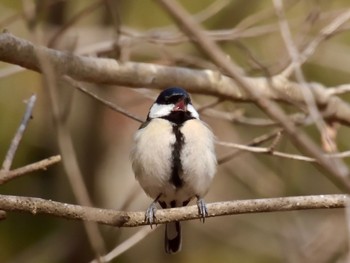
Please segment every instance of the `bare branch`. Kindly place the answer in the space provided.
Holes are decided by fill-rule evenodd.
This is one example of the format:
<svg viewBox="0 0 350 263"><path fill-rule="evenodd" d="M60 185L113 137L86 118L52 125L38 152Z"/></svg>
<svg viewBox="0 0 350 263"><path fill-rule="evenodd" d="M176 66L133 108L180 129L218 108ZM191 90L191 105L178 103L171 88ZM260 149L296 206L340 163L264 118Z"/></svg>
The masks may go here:
<svg viewBox="0 0 350 263"><path fill-rule="evenodd" d="M46 170L47 168L48 167L61 161L61 157L60 155L56 155L45 159L25 166L9 171L0 171L0 185L5 183L16 178L34 171L41 170Z"/></svg>
<svg viewBox="0 0 350 263"><path fill-rule="evenodd" d="M323 169L327 171L326 175L340 188L350 194L350 174L346 165L340 159L331 159L327 158L322 154L322 150L304 133L297 129L293 122L289 120L286 114L273 102L267 97L260 93L260 91L242 75L240 68L227 58L227 56L214 41L210 39L205 35L201 26L193 20L185 9L180 6L177 2L168 0L157 0L170 15L184 32L193 39L195 44L211 58L216 65L225 71L228 75L232 77L235 81L245 92L251 96L259 107L271 117L282 125L286 132L291 138L295 144L307 154L315 158ZM266 78L266 82L271 83L273 88L275 83Z"/></svg>
<svg viewBox="0 0 350 263"><path fill-rule="evenodd" d="M292 61L293 69L295 76L297 80L300 85L300 89L302 93L310 114L310 115L318 128L321 132L325 129L325 125L321 115L317 108L314 96L313 96L312 91L308 86L305 80L303 73L301 69L300 64L298 64L300 55L296 46L293 41L292 34L283 9L283 4L281 0L273 0L276 11L278 18L280 29L281 34L288 52L289 56Z"/></svg>
<svg viewBox="0 0 350 263"><path fill-rule="evenodd" d="M300 65L307 61L307 59L311 57L315 52L317 48L323 41L327 39L332 35L350 19L350 11L348 10L341 14L336 16L336 18L330 23L325 26L314 40L308 44L301 54L298 61L296 62ZM286 76L290 75L295 65L291 65L286 68L282 74Z"/></svg>
<svg viewBox="0 0 350 263"><path fill-rule="evenodd" d="M28 101L26 111L24 115L20 125L12 141L7 153L4 161L2 165L2 169L1 170L5 171L9 171L10 168L12 164L13 159L19 144L22 138L24 132L32 115L32 111L34 107L36 99L36 95L34 94L33 94Z"/></svg>
<svg viewBox="0 0 350 263"><path fill-rule="evenodd" d="M16 37L7 32L0 34L0 60L6 62L18 65L41 73L42 71L35 52L41 52L55 69L58 74L67 75L77 80L96 83L119 85L134 87L147 87L151 88L172 86L173 85L186 87L187 91L217 96L221 98L245 102L256 102L256 98L244 90L237 81L223 75L216 71L208 70L199 70L177 67L169 67L152 64L127 62L119 63L115 60L110 59L79 56L39 46L35 46L28 41ZM250 84L261 97L282 102L296 104L304 104L304 98L298 84L288 80L284 75L277 75L268 80L262 77L241 77L246 82ZM339 98L328 93L326 88L321 85L311 85L317 105L322 108L326 119L332 121L336 121L350 126L350 105Z"/></svg>
<svg viewBox="0 0 350 263"><path fill-rule="evenodd" d="M0 195L0 209L10 212L23 212L35 215L41 214L48 215L75 220L80 220L102 224L121 227L134 227L148 224L145 221L144 212L133 212L119 211L68 204L39 198L14 196L4 195ZM255 213L315 209L344 208L347 204L347 195L326 195L306 196L286 197L262 199L245 200L241 200L213 203L207 204L208 212L208 217L213 217L229 215ZM185 207L168 209L158 209L156 215L156 224L162 224L174 221L181 221L199 219L198 210L197 205Z"/></svg>
<svg viewBox="0 0 350 263"><path fill-rule="evenodd" d="M279 126L281 125L277 122L270 119L262 118L245 117L242 110L238 110L233 112L221 111L213 109L208 109L206 108L202 114L208 116L219 119L226 120L233 123L242 125L262 127L272 127ZM291 115L287 117L297 124L307 124L307 118L304 114L298 113Z"/></svg>
<svg viewBox="0 0 350 263"><path fill-rule="evenodd" d="M230 147L238 149L242 151L246 151L254 153L260 153L269 155L279 157L295 160L303 161L308 162L317 162L316 158L312 158L305 156L295 154L291 154L277 151L270 147L255 147L229 142L217 141L217 144L223 146ZM350 157L350 151L346 151L344 152L337 153L331 154L325 154L325 157L330 158L345 158ZM278 138L277 136L274 138Z"/></svg>
<svg viewBox="0 0 350 263"><path fill-rule="evenodd" d="M246 146L250 146L251 147L259 145L272 139L277 138L275 137L283 131L280 129L276 129L278 130L273 130L273 131L262 135L255 138L246 144ZM229 161L230 160L244 152L245 151L240 150L236 150L218 159L218 163L219 165Z"/></svg>
<svg viewBox="0 0 350 263"><path fill-rule="evenodd" d="M350 92L350 85L348 84L343 84L345 85L336 86L338 87L328 88L328 90L329 94L334 95L339 95L346 94Z"/></svg>

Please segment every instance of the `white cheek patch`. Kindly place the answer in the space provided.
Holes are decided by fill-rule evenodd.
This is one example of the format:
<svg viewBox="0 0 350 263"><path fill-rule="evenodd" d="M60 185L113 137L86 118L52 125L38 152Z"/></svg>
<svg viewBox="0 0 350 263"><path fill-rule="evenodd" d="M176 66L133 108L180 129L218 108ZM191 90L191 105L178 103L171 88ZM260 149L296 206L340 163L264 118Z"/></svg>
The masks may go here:
<svg viewBox="0 0 350 263"><path fill-rule="evenodd" d="M192 117L197 118L195 119L199 119L199 115L197 111L195 109L192 104L188 104L187 106L187 110L191 113Z"/></svg>
<svg viewBox="0 0 350 263"><path fill-rule="evenodd" d="M152 105L152 106L149 113L149 117L152 119L155 118L159 118L167 116L169 116L173 110L175 106L174 104L158 104L156 103ZM188 104L187 106L187 110L191 113L191 116L197 119L199 119L199 115L197 111L195 109L192 104Z"/></svg>
<svg viewBox="0 0 350 263"><path fill-rule="evenodd" d="M172 112L174 105L172 104L166 104L161 105L156 103L154 104L153 104L151 108L149 113L149 117L152 119L154 118L158 118L162 117L167 116Z"/></svg>

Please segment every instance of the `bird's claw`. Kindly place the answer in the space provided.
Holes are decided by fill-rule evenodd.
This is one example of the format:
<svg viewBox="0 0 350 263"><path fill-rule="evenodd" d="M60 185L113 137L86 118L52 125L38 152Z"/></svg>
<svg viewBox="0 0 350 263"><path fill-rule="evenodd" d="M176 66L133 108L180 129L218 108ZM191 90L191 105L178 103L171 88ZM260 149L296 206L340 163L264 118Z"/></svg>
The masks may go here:
<svg viewBox="0 0 350 263"><path fill-rule="evenodd" d="M202 199L198 198L197 202L198 212L198 213L200 217L200 221L205 222L205 217L208 216L208 212L205 201Z"/></svg>
<svg viewBox="0 0 350 263"><path fill-rule="evenodd" d="M145 216L145 222L149 224L150 224L150 225L152 229L153 222L154 224L156 218L155 214L157 210L156 204L154 201L148 208L146 211Z"/></svg>

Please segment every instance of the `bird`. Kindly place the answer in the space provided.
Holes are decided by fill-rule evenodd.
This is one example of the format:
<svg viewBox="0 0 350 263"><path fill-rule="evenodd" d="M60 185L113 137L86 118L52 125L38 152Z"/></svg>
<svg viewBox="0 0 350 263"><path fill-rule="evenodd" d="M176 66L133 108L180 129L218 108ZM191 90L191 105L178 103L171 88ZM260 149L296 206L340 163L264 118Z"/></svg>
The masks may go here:
<svg viewBox="0 0 350 263"><path fill-rule="evenodd" d="M130 156L135 177L146 194L154 200L145 212L145 221L151 225L156 221L157 202L162 209L186 206L191 200L196 198L199 216L203 222L208 213L207 207L203 198L207 193L216 172L217 161L215 153L213 133L206 123L200 120L199 114L192 104L190 96L185 89L178 87L169 87L161 92L149 110L146 120L135 133L133 145ZM181 227L180 222L177 221L165 224L165 252L169 254L175 253L181 250L182 243L181 238Z"/></svg>

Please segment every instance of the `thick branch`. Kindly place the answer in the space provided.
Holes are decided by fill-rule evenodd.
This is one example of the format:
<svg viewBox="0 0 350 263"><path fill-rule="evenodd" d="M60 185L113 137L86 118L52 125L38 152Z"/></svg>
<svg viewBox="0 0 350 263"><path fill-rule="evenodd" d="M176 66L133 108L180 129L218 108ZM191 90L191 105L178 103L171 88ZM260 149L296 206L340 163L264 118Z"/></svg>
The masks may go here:
<svg viewBox="0 0 350 263"><path fill-rule="evenodd" d="M6 32L0 35L0 60L6 62L18 65L41 73L40 65L36 56L38 52L47 58L59 73L67 75L77 80L98 83L122 85L136 87L163 87L176 85L184 87L192 92L215 95L220 97L238 101L246 102L255 101L254 97L243 91L234 80L223 75L218 72L209 70L196 70L178 67L170 67L144 63L137 63L129 62L119 63L113 59L85 57L72 54L34 45L28 41L16 37ZM261 96L266 98L293 104L304 104L304 99L299 84L290 81L282 75L278 75L269 80L263 77L244 77L245 82L249 83L256 91ZM317 105L323 110L328 119L350 125L350 106L339 98L330 94L325 88L320 85L312 85Z"/></svg>
<svg viewBox="0 0 350 263"><path fill-rule="evenodd" d="M133 227L145 225L144 216L144 212L127 212L81 206L57 202L38 198L0 195L0 209L7 211L24 212L34 214L44 214L68 219L88 221L103 224L122 227ZM239 214L298 210L336 208L344 208L348 201L346 195L319 195L317 196L309 196L287 197L263 199L229 201L216 203L211 203L207 205L208 211L208 217L212 217ZM173 221L181 221L186 220L199 219L197 206L185 207L161 210L158 210L156 214L156 223L161 224Z"/></svg>

